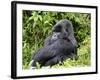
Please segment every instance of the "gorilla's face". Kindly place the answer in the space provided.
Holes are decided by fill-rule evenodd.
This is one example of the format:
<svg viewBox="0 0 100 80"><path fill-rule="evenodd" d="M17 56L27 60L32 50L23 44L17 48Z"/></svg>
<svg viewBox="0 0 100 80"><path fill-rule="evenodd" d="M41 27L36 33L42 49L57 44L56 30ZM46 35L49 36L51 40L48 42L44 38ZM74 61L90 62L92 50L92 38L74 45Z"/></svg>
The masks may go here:
<svg viewBox="0 0 100 80"><path fill-rule="evenodd" d="M60 21L55 25L54 26L52 30L53 32L53 36L54 36L56 37L54 38L59 38L64 39L68 38L68 37L70 34L71 30L73 30L72 27L72 25L70 21L66 20L62 20ZM57 36L55 36L55 35L56 35Z"/></svg>

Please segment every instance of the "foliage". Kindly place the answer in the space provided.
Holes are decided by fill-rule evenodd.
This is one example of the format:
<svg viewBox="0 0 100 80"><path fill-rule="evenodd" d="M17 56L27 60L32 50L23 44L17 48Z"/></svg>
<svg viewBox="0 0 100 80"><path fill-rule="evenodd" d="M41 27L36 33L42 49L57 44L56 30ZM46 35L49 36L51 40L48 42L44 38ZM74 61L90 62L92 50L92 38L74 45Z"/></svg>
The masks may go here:
<svg viewBox="0 0 100 80"><path fill-rule="evenodd" d="M23 35L23 67L24 69L28 68L28 65L31 60L31 57L33 53L35 53L36 50L42 47L43 47L44 41L45 38L51 34L51 30L54 24L55 26L56 22L62 19L67 19L71 21L73 25L76 39L77 39L78 45L78 53L79 59L77 61L73 60L68 60L64 61L64 65L60 65L60 66L55 65L54 67L61 67L78 66L85 66L90 65L90 38L91 30L90 32L91 28L90 25L91 19L91 15L87 13L79 13L63 12L55 12L39 11L31 11L23 10L23 33L22 31Z"/></svg>

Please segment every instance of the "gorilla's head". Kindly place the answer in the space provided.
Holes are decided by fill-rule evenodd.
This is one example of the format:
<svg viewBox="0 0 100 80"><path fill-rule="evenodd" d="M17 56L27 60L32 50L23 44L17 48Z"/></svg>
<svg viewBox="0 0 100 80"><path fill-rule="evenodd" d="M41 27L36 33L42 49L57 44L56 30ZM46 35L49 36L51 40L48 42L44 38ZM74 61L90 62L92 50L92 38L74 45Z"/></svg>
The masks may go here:
<svg viewBox="0 0 100 80"><path fill-rule="evenodd" d="M52 29L53 34L52 38L57 39L57 38L66 39L66 38L69 39L67 38L74 35L73 31L73 27L71 22L69 20L65 19L58 21L54 26Z"/></svg>

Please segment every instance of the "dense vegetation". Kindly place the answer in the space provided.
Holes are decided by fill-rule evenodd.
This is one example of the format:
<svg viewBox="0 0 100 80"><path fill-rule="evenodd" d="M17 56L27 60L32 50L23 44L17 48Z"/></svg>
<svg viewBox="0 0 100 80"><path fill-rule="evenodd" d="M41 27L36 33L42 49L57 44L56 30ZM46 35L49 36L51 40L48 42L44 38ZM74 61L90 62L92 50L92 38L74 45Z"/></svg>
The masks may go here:
<svg viewBox="0 0 100 80"><path fill-rule="evenodd" d="M64 61L64 64L62 65L58 64L52 67L58 68L59 67L65 67L82 66L89 66L91 64L90 61L90 55L91 57L90 51L91 39L90 35L91 29L90 25L91 19L91 15L87 13L77 13L61 12L54 12L38 11L29 11L23 10L23 33L22 31L23 35L23 68L26 69L30 67L28 66L31 59L32 55L37 49L42 47L44 43L44 39L49 35L50 35L51 31L51 27L52 28L54 24L56 24L57 21L63 19L67 19L71 21L73 25L76 39L78 43L78 57L79 57L77 61L68 59L69 60Z"/></svg>

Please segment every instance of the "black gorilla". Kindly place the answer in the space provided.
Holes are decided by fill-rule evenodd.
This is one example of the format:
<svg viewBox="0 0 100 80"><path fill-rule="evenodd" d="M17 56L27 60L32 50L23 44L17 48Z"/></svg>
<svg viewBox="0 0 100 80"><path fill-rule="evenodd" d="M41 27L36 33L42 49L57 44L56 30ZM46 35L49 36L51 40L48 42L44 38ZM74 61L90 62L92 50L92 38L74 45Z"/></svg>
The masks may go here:
<svg viewBox="0 0 100 80"><path fill-rule="evenodd" d="M60 62L62 62L68 58L74 59L73 58L77 59L77 42L74 36L74 33L72 24L69 20L63 19L65 20L61 20L55 24L52 30L52 35L51 35L48 37L47 38L44 43L44 47L39 49L34 55L33 53L32 62L33 60L32 65L32 67L36 67L36 62L38 62L42 68L42 66L52 66Z"/></svg>

